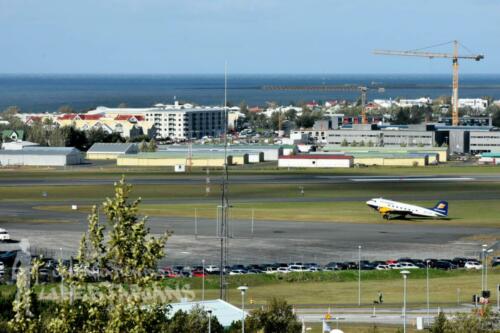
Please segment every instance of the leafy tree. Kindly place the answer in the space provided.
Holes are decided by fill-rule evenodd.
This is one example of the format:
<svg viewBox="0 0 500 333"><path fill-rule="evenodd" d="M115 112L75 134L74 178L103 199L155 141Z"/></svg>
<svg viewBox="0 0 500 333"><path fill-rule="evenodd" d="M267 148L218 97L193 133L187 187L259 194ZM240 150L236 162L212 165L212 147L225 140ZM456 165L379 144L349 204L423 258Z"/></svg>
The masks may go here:
<svg viewBox="0 0 500 333"><path fill-rule="evenodd" d="M446 316L443 312L439 312L438 316L435 319L433 324L430 328L430 333L444 333L447 331L445 331L447 324L447 320Z"/></svg>
<svg viewBox="0 0 500 333"><path fill-rule="evenodd" d="M148 144L148 151L151 152L155 152L157 149L157 144L155 140L153 139L151 139Z"/></svg>
<svg viewBox="0 0 500 333"><path fill-rule="evenodd" d="M181 311L176 312L170 321L167 333L175 333L208 332L208 321L209 323L208 313L204 309L199 307L195 307L188 313ZM211 331L215 333L220 333L224 332L224 329L217 319L216 317L212 316L210 321Z"/></svg>
<svg viewBox="0 0 500 333"><path fill-rule="evenodd" d="M13 303L14 318L11 319L8 324L11 332L18 333L33 333L38 331L39 322L34 316L32 312L32 306L35 296L30 286L30 282L26 271L24 268L20 268L17 276L17 280L16 284L17 288L17 293L16 298Z"/></svg>
<svg viewBox="0 0 500 333"><path fill-rule="evenodd" d="M149 236L149 230L146 226L147 217L138 218L138 207L141 201L140 197L129 203L129 197L131 190L131 186L122 178L115 186L115 196L107 199L103 204L103 210L110 226L107 243L103 244L102 234L106 230L99 225L96 207L89 217L89 230L85 236L91 241L82 238L81 245L79 252L88 264L95 264L96 259L100 265L107 264L100 269L111 268L111 277L114 282L125 283L136 283L143 284L153 278L152 273L156 268L158 261L165 256L164 250L166 242L170 234L166 233L157 238Z"/></svg>
<svg viewBox="0 0 500 333"><path fill-rule="evenodd" d="M35 121L29 128L29 130L27 134L27 140L32 142L37 143L43 146L47 145L48 141L48 136L49 136L48 132L45 127L44 127L40 121Z"/></svg>
<svg viewBox="0 0 500 333"><path fill-rule="evenodd" d="M273 298L265 308L252 311L250 315L246 318L245 327L249 327L249 332L254 332L258 330L262 330L265 333L285 332L290 333L299 333L301 330L301 325L293 311L292 306L290 305L284 300Z"/></svg>
<svg viewBox="0 0 500 333"><path fill-rule="evenodd" d="M341 146L346 147L349 145L348 141L345 139L343 139L341 143Z"/></svg>

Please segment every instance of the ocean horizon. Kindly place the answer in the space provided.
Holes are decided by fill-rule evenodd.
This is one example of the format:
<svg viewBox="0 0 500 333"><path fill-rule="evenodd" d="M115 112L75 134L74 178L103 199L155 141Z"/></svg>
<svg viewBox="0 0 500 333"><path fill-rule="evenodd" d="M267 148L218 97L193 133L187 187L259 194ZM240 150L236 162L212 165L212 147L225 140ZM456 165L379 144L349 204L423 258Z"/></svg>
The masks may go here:
<svg viewBox="0 0 500 333"><path fill-rule="evenodd" d="M100 106L115 107L123 102L131 107L147 107L159 103L188 102L205 105L222 105L224 96L224 74L0 74L0 110L13 105L20 107L23 112L53 112L63 105L69 105L78 111L85 111ZM415 98L424 96L434 98L445 95L451 95L451 73L449 74L228 74L228 101L236 105L243 101L251 106L264 105L268 102L276 102L284 105L312 100L319 101L340 99L354 100L359 97L358 91L300 90L281 90L263 89L270 86L348 86L387 87L383 93L377 89L369 89L368 100L376 99ZM463 74L460 78L461 88L459 92L461 98L478 98L486 95L500 100L500 74Z"/></svg>

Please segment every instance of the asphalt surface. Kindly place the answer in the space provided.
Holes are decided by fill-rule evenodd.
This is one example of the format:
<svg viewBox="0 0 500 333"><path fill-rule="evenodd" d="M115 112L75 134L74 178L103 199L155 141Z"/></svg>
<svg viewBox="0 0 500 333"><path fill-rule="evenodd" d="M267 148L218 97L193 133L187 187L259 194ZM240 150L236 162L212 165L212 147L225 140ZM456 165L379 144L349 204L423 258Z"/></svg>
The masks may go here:
<svg viewBox="0 0 500 333"><path fill-rule="evenodd" d="M344 261L356 259L358 245L362 245L363 259L384 259L404 257L431 258L445 258L476 255L480 243L462 239L475 235L500 235L500 228L463 227L440 225L399 224L395 223L377 224L276 221L256 221L252 227L250 218L243 220L230 220L229 258L232 263L250 263L304 261L311 261L325 263L331 261ZM7 229L14 239L28 241L34 249L62 249L66 257L75 253L81 236L87 227L87 215L80 212L56 212L33 209L33 206L52 205L89 204L90 200L77 200L73 202L37 201L0 202L0 226ZM216 236L216 220L199 219L195 227L194 218L173 218L153 217L148 221L152 233L159 234L168 230L174 233L167 245L168 255L166 260L172 263L192 263L206 259L208 263L218 261L220 241ZM270 175L266 176L235 176L230 179L232 184L287 183L318 183L405 182L442 183L474 181L500 181L500 176L430 176L408 177L299 175L295 176ZM0 180L2 186L72 185L113 184L113 179L68 179L64 178L20 179L11 178ZM205 184L205 176L186 176L164 179L127 177L132 184ZM367 201L368 197L352 198L309 198L305 196L285 200L302 202L317 201ZM462 200L499 199L492 193L484 192L473 197L457 192L447 199ZM418 195L408 194L408 200L430 200L439 199L439 192L434 195ZM168 202L197 203L200 199L168 200ZM161 204L162 200L146 200L143 202ZM1 244L0 249L15 246L15 244ZM285 201L279 197L268 201Z"/></svg>
<svg viewBox="0 0 500 333"><path fill-rule="evenodd" d="M356 176L345 175L339 176L317 175L232 175L230 179L232 184L306 184L325 183L336 184L360 182L441 182L486 181L500 181L500 175L448 176L439 175L435 176ZM55 185L103 185L112 184L117 180L113 178L84 178L80 179L62 178L46 178L22 179L13 177L9 179L1 179L0 186L39 186L44 185L48 186ZM150 185L173 184L205 184L207 176L188 176L164 177L160 178L156 177L140 177L128 176L126 181L132 184ZM210 178L212 183L221 183L221 176L213 175Z"/></svg>

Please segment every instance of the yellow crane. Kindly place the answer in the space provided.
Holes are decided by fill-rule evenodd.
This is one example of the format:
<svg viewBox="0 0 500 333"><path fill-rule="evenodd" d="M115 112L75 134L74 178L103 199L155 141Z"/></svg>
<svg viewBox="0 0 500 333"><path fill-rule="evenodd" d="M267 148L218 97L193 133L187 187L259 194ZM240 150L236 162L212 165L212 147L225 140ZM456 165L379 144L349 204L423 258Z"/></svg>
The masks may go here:
<svg viewBox="0 0 500 333"><path fill-rule="evenodd" d="M458 106L458 93L459 79L458 70L459 66L458 61L460 59L466 59L478 61L484 59L484 55L479 54L475 55L459 55L459 41L453 41L454 48L452 54L444 53L429 52L417 51L418 50L410 51L404 51L382 50L375 50L373 54L382 55L405 56L426 57L431 59L436 58L441 58L452 59L453 68L452 103L452 125L456 127L459 123Z"/></svg>

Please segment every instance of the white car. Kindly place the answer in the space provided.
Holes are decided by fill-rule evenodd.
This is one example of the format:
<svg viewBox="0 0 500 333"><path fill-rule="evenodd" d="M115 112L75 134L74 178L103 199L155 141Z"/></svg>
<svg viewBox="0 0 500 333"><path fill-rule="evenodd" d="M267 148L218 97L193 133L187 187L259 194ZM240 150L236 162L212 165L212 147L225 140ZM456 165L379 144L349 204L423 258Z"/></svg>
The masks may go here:
<svg viewBox="0 0 500 333"><path fill-rule="evenodd" d="M390 270L391 268L390 269L389 265L382 264L378 264L375 268L377 270Z"/></svg>
<svg viewBox="0 0 500 333"><path fill-rule="evenodd" d="M220 270L217 266L213 265L209 265L204 269L209 273L211 273L220 272Z"/></svg>
<svg viewBox="0 0 500 333"><path fill-rule="evenodd" d="M0 241L6 241L11 239L11 238L9 234L5 229L1 228L0 229Z"/></svg>
<svg viewBox="0 0 500 333"><path fill-rule="evenodd" d="M474 269L478 270L482 269L482 264L480 262L476 261L467 261L464 266L466 270L467 269Z"/></svg>
<svg viewBox="0 0 500 333"><path fill-rule="evenodd" d="M401 266L401 269L418 269L420 268L412 263L406 262L402 262L398 264Z"/></svg>
<svg viewBox="0 0 500 333"><path fill-rule="evenodd" d="M276 274L278 271L276 267L267 267L265 273L266 274Z"/></svg>
<svg viewBox="0 0 500 333"><path fill-rule="evenodd" d="M229 273L229 275L243 275L247 273L247 272L241 269L234 269L236 270L231 270Z"/></svg>
<svg viewBox="0 0 500 333"><path fill-rule="evenodd" d="M288 267L280 267L277 269L277 273L281 273L286 274L291 272Z"/></svg>
<svg viewBox="0 0 500 333"><path fill-rule="evenodd" d="M288 267L289 271L294 272L302 272L309 271L302 265L291 265Z"/></svg>
<svg viewBox="0 0 500 333"><path fill-rule="evenodd" d="M393 269L402 269L401 265L398 263L392 263L387 265L390 267L388 268Z"/></svg>

